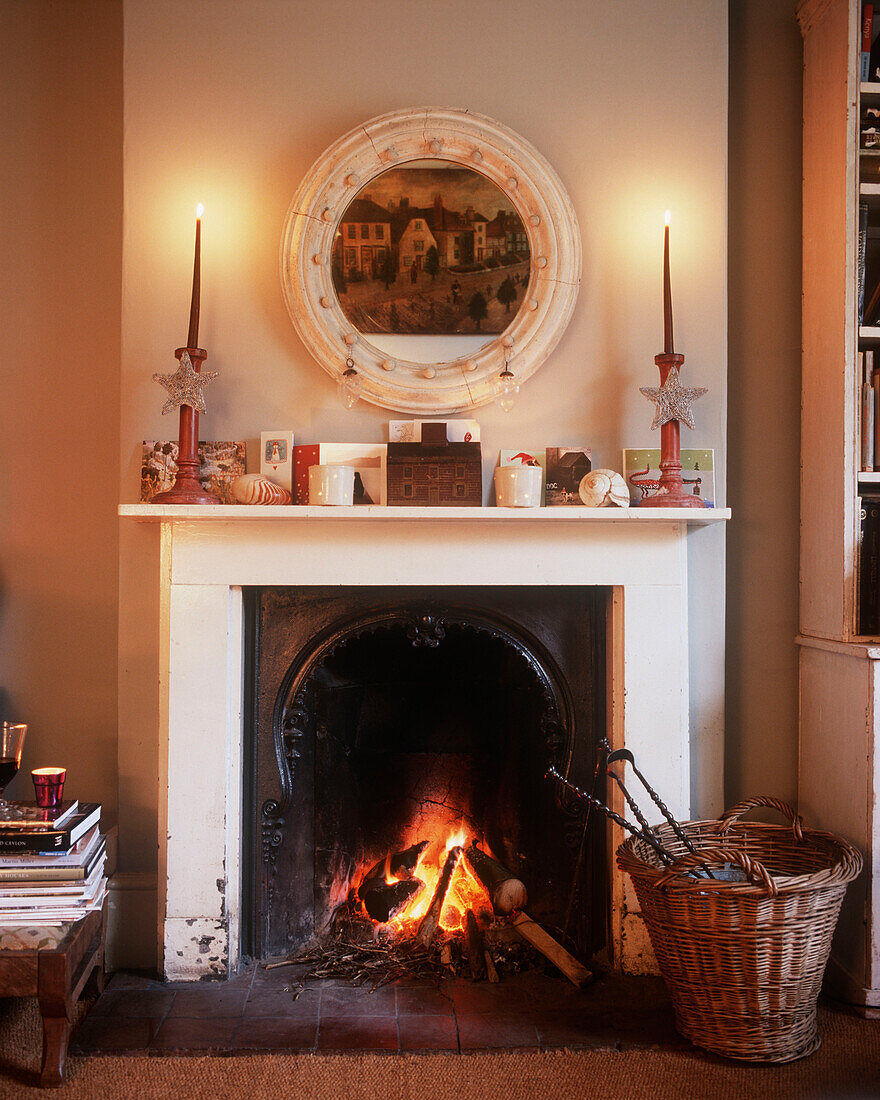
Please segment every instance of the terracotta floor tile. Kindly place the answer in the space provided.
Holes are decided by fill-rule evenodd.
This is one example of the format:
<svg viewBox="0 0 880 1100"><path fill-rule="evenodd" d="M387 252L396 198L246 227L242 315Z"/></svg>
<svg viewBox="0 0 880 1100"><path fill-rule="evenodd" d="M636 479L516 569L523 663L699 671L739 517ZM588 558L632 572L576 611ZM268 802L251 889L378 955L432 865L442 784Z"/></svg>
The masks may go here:
<svg viewBox="0 0 880 1100"><path fill-rule="evenodd" d="M112 992L127 990L165 990L167 985L157 978L136 972L118 971L112 975L107 983L105 991Z"/></svg>
<svg viewBox="0 0 880 1100"><path fill-rule="evenodd" d="M578 1006L584 1002L593 986L586 987L586 991L578 989L569 981L561 976L557 978L540 972L532 972L515 976L510 979L510 988L515 991L516 998L522 1004L539 1007L557 1008L560 1012L563 1008Z"/></svg>
<svg viewBox="0 0 880 1100"><path fill-rule="evenodd" d="M383 1016L361 1016L326 1017L322 1015L319 1026L317 1047L319 1051L368 1050L398 1050L398 1039L397 1022L393 1017Z"/></svg>
<svg viewBox="0 0 880 1100"><path fill-rule="evenodd" d="M236 1030L233 1040L233 1046L237 1049L247 1049L310 1050L315 1047L317 1032L317 1016L313 1015L291 1018L255 1017L243 1020Z"/></svg>
<svg viewBox="0 0 880 1100"><path fill-rule="evenodd" d="M505 1015L525 1013L530 1010L528 1003L518 996L515 984L502 982L493 985L487 982L475 983L468 980L459 980L445 984L444 988L452 997L456 1012L472 1015L486 1013L500 1013Z"/></svg>
<svg viewBox="0 0 880 1100"><path fill-rule="evenodd" d="M249 992L245 989L216 986L212 983L212 988L196 987L176 993L169 1013L169 1017L197 1017L202 1018L241 1017Z"/></svg>
<svg viewBox="0 0 880 1100"><path fill-rule="evenodd" d="M174 993L150 989L144 990L107 990L95 1003L90 1012L90 1016L136 1017L161 1018L165 1016L170 1008L174 998Z"/></svg>
<svg viewBox="0 0 880 1100"><path fill-rule="evenodd" d="M397 987L397 1015L451 1015L454 1010L452 995L442 987L430 984L400 982Z"/></svg>
<svg viewBox="0 0 880 1100"><path fill-rule="evenodd" d="M492 1049L504 1048L509 1049L533 1048L539 1045L538 1035L534 1024L528 1017L513 1015L501 1015L497 1013L465 1014L456 1012L461 1050Z"/></svg>
<svg viewBox="0 0 880 1100"><path fill-rule="evenodd" d="M279 988L303 981L305 976L309 969L309 964L297 964L281 967L277 967L267 970L263 961L254 965L253 980L253 986L266 985Z"/></svg>
<svg viewBox="0 0 880 1100"><path fill-rule="evenodd" d="M296 999L291 992L282 992L261 987L252 988L244 1008L243 1018L248 1019L256 1017L283 1017L287 1018L298 1017L318 1016L321 996L318 988L306 988Z"/></svg>
<svg viewBox="0 0 880 1100"><path fill-rule="evenodd" d="M659 976L642 975L638 976L623 975L613 974L599 974L594 982L582 991L583 1002L596 1005L623 1006L647 1008L658 1008L671 1012L671 1003L665 984Z"/></svg>
<svg viewBox="0 0 880 1100"><path fill-rule="evenodd" d="M141 1052L149 1046L161 1023L160 1019L103 1017L90 1015L76 1032L72 1040L70 1049L74 1053L91 1054L89 1053L132 1051Z"/></svg>
<svg viewBox="0 0 880 1100"><path fill-rule="evenodd" d="M396 992L393 985L380 988L373 992L364 987L357 988L346 984L326 983L321 991L320 1015L329 1017L384 1016L394 1017L396 1013Z"/></svg>
<svg viewBox="0 0 880 1100"><path fill-rule="evenodd" d="M197 1018L179 1017L177 1018L166 1018L149 1045L152 1050L178 1050L231 1049L233 1036L239 1021L233 1018Z"/></svg>
<svg viewBox="0 0 880 1100"><path fill-rule="evenodd" d="M256 964L252 963L248 963L242 965L225 983L221 983L235 988L250 987L256 975Z"/></svg>
<svg viewBox="0 0 880 1100"><path fill-rule="evenodd" d="M564 1047L597 1050L615 1049L619 1035L611 1025L598 1014L578 1014L562 1011L535 1014L535 1023L541 1045L545 1048Z"/></svg>
<svg viewBox="0 0 880 1100"><path fill-rule="evenodd" d="M398 1017L398 1023L401 1051L411 1051L458 1050L458 1036L455 1018L450 1015L403 1015Z"/></svg>

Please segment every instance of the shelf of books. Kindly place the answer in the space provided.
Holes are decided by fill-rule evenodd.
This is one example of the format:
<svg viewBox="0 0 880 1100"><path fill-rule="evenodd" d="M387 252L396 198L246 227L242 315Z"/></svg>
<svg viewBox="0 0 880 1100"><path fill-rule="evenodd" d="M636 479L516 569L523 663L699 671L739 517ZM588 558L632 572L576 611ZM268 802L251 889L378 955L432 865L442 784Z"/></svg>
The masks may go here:
<svg viewBox="0 0 880 1100"><path fill-rule="evenodd" d="M101 804L73 801L63 803L56 809L40 809L32 803L10 802L6 810L0 809L0 940L14 938L17 933L37 926L47 929L72 922L103 906L107 890L105 837L100 830Z"/></svg>
<svg viewBox="0 0 880 1100"><path fill-rule="evenodd" d="M803 299L800 576L798 655L799 736L798 749L798 805L820 828L843 835L869 854L880 849L880 570L880 290L880 4L848 0L798 0L798 18L804 38L803 221ZM880 875L876 858L847 892L825 976L826 988L836 997L867 1009L880 1008Z"/></svg>
<svg viewBox="0 0 880 1100"><path fill-rule="evenodd" d="M855 603L856 632L861 638L880 635L880 83L863 79L872 72L870 58L862 54L859 93L859 202L857 290L858 296L858 339L857 372L859 447L858 463L859 525L857 592Z"/></svg>

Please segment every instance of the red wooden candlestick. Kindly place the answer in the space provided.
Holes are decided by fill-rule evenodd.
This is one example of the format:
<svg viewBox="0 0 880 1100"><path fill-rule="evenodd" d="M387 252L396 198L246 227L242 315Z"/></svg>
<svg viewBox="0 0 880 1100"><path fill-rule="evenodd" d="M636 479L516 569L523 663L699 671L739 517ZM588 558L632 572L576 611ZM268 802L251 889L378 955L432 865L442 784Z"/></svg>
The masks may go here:
<svg viewBox="0 0 880 1100"><path fill-rule="evenodd" d="M189 405L183 404L179 409L178 471L174 486L170 489L154 496L151 503L160 504L219 504L217 497L202 488L199 479L200 462L198 452L199 430L199 412ZM202 207L200 203L197 211L192 291L188 335L188 347L175 349L175 357L180 360L184 352L188 353L195 373L199 373L208 352L197 347L200 303L200 236Z"/></svg>
<svg viewBox="0 0 880 1100"><path fill-rule="evenodd" d="M639 507L707 507L702 498L686 491L681 475L680 444L680 421L672 420L661 425L661 452L659 490L657 494L640 502ZM671 370L680 371L685 356L674 353L672 300L669 255L669 216L667 212L664 241L663 297L664 301L664 354L655 356L655 362L659 369L661 387L665 385Z"/></svg>
<svg viewBox="0 0 880 1100"><path fill-rule="evenodd" d="M151 503L158 504L219 504L218 498L204 489L199 480L200 465L198 452L199 430L199 412L189 405L181 405L179 411L179 432L177 464L178 468L175 483L172 488L153 497ZM184 352L188 353L195 372L199 374L202 362L207 358L206 350L190 347L175 349L175 357L179 360Z"/></svg>
<svg viewBox="0 0 880 1100"><path fill-rule="evenodd" d="M661 440L661 452L659 490L657 494L641 501L638 507L692 507L703 508L707 506L704 500L685 489L681 474L680 445L680 424L678 420L672 420L660 426ZM659 368L661 385L665 384L670 372L674 368L680 371L685 356L678 354L664 354L655 356L655 362Z"/></svg>

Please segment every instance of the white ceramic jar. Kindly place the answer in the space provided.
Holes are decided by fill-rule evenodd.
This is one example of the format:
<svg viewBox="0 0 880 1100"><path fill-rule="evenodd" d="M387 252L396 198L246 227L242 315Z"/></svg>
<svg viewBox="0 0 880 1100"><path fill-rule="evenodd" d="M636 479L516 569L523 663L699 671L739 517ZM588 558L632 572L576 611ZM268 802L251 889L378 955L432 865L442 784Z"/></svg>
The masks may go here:
<svg viewBox="0 0 880 1100"><path fill-rule="evenodd" d="M496 504L501 507L540 507L544 475L544 470L539 466L510 466L496 468L494 477L496 498Z"/></svg>
<svg viewBox="0 0 880 1100"><path fill-rule="evenodd" d="M309 470L309 504L338 506L353 505L355 467L340 465L312 465Z"/></svg>

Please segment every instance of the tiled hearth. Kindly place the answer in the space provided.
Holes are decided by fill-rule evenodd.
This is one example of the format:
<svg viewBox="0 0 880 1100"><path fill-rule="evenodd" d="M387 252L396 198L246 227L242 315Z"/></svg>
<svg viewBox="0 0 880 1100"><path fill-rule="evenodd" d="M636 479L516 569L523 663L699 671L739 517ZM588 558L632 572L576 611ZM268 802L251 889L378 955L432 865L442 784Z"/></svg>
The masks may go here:
<svg viewBox="0 0 880 1100"><path fill-rule="evenodd" d="M296 999L290 991L297 967L268 970L257 963L224 983L165 983L118 973L72 1040L72 1054L232 1051L402 1052L419 1051L465 1052L492 1049L676 1049L689 1046L674 1030L669 1000L658 977L607 975L582 992L560 978L536 971L513 975L496 985L459 978L433 984L402 981L372 992L337 981L312 981Z"/></svg>

